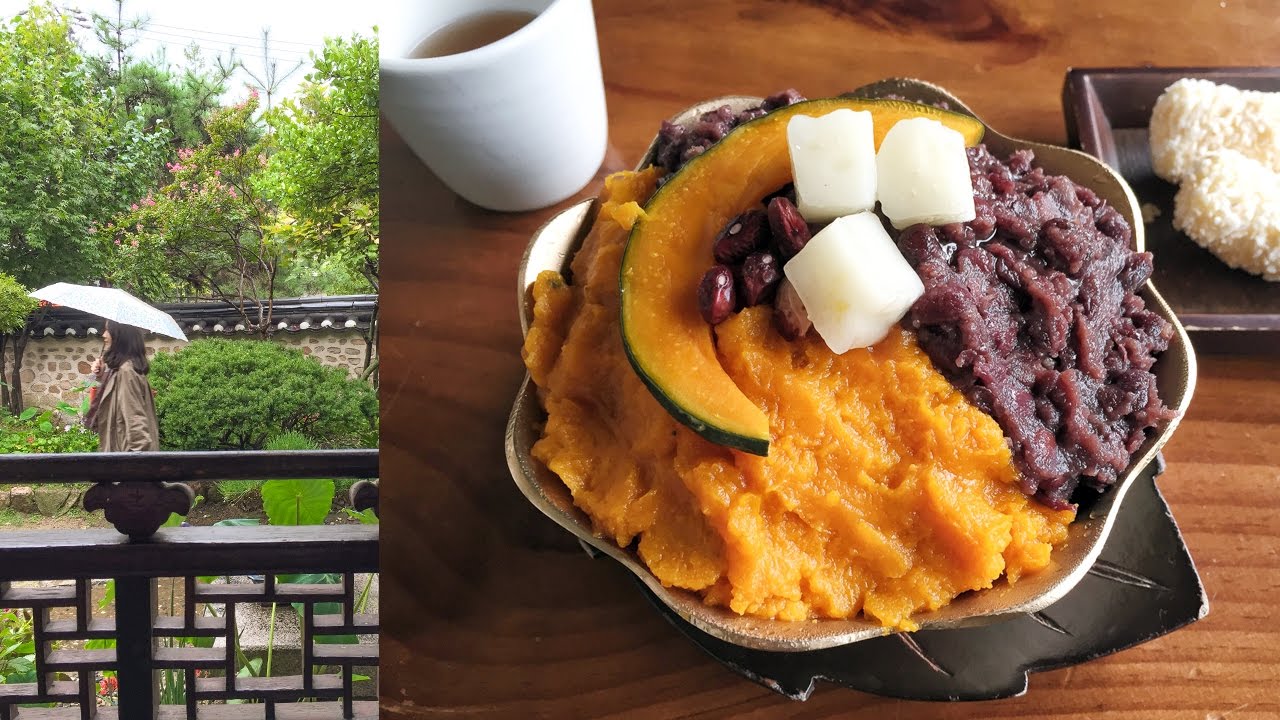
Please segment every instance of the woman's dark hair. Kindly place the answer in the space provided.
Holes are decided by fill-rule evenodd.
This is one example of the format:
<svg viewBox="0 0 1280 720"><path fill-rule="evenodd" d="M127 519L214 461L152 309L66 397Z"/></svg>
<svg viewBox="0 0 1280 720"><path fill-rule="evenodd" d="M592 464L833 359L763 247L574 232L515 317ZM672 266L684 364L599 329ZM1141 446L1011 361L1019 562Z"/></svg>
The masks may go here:
<svg viewBox="0 0 1280 720"><path fill-rule="evenodd" d="M117 370L125 361L131 361L135 371L141 374L148 374L149 368L143 330L133 326L107 321L105 325L105 330L110 332L112 339L110 348L104 353L104 361L110 369Z"/></svg>

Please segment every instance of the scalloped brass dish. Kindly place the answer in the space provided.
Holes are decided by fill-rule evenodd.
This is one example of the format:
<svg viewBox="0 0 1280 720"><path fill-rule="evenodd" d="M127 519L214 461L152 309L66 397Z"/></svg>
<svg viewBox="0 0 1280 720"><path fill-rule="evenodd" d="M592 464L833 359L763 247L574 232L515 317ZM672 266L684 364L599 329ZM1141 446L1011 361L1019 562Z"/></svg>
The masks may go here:
<svg viewBox="0 0 1280 720"><path fill-rule="evenodd" d="M754 649L774 651L807 651L839 646L891 632L878 624L862 619L791 622L740 616L725 609L705 605L696 593L663 586L633 553L593 534L591 520L575 506L565 484L530 455L544 417L527 375L515 400L506 431L506 453L511 474L518 487L538 509L586 543L618 561L637 576L666 605L696 627L722 640ZM1041 610L1065 595L1083 577L1102 550L1119 506L1138 473L1151 462L1172 433L1189 404L1195 386L1196 360L1184 329L1150 281L1139 291L1149 307L1174 325L1175 335L1154 369L1161 397L1178 415L1149 436L1120 480L1072 524L1067 542L1055 550L1050 567L1011 586L1002 582L983 592L966 593L939 610L913 616L922 629L944 629L989 623L1009 616ZM1144 250L1143 225L1137 200L1122 178L1095 158L1074 150L1006 137L988 128L984 141L996 156L1004 156L1020 148L1030 148L1047 172L1065 175L1090 188L1120 211L1132 225L1135 248ZM596 200L587 200L559 213L533 235L520 268L518 296L522 329L527 332L531 311L528 288L541 270L564 270L594 220ZM860 88L852 94L868 97L893 95L923 102L945 101L954 110L974 115L962 102L937 86L913 79L890 79ZM732 96L700 102L672 118L673 123L688 122L710 109L727 104L736 110L760 103L760 98ZM652 143L638 167L648 165L655 151Z"/></svg>

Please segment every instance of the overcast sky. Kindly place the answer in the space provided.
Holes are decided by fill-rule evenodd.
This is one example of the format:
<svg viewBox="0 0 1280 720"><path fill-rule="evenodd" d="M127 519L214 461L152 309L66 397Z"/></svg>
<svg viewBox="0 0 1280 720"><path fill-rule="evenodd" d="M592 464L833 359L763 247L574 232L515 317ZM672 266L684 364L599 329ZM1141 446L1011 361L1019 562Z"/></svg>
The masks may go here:
<svg viewBox="0 0 1280 720"><path fill-rule="evenodd" d="M183 65L185 48L194 42L202 48L202 54L211 65L214 56L228 57L233 48L247 69L262 77L264 62L261 38L262 28L270 28L270 43L267 56L276 62L280 76L302 61L302 65L281 86L277 96L290 96L311 67L307 51L319 49L325 37L336 35L348 36L355 31L368 36L374 23L377 3L291 0L125 0L122 13L126 21L136 16L148 17L150 21L146 28L136 35L138 42L131 51L136 58L147 58L163 48L167 60L177 66ZM115 0L57 0L56 5L66 10L79 9L86 17L95 12L114 18L116 13ZM225 99L233 102L247 95L246 85L253 82L243 70L239 70L230 82ZM0 17L7 20L29 7L29 0L0 0ZM96 42L86 42L88 49L96 50ZM92 32L82 32L79 36L92 39Z"/></svg>

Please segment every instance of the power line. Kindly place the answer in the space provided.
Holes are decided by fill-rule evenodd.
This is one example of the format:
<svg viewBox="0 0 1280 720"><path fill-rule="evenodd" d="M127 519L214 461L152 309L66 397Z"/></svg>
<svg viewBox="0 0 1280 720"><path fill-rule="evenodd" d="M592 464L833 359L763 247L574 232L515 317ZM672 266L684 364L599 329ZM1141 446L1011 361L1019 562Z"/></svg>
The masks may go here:
<svg viewBox="0 0 1280 720"><path fill-rule="evenodd" d="M149 26L160 27L187 32L202 34L215 35L250 40L260 41L260 38L229 33L196 29L150 22ZM310 48L316 48L323 47L323 44L286 40L273 40L272 42L291 45L298 45Z"/></svg>
<svg viewBox="0 0 1280 720"><path fill-rule="evenodd" d="M217 40L172 34L153 30L138 29L134 30L139 36L159 42L172 44L179 40L184 40L202 47L207 45L218 46L214 49L234 49L238 51L244 46L240 44ZM310 52L275 47L268 42L268 51L275 53L281 53L294 55L294 59L309 59ZM261 49L261 44L259 40L259 44L248 49Z"/></svg>
<svg viewBox="0 0 1280 720"><path fill-rule="evenodd" d="M224 51L229 55L233 52L237 59L244 58L253 58L259 60L293 62L300 62L306 65L306 60L301 58L287 57L265 57L259 54L242 52L237 48L210 48L201 46L201 50L211 50L217 53L217 56L221 56ZM158 43L164 46L167 50L176 48L180 51L185 51L187 46L180 45L174 41L168 41L149 37L145 39Z"/></svg>
<svg viewBox="0 0 1280 720"><path fill-rule="evenodd" d="M237 48L232 48L233 53L228 51L227 55L234 55L235 60L242 60L246 58L250 58L267 62L277 61L281 61L285 63L294 62L301 62L303 67L307 67L306 61L293 58L287 58L267 57L257 54L240 52ZM186 47L178 45L176 42L162 40L155 38L144 38L148 40L159 43L167 50L176 48L180 51L185 51ZM216 57L223 57L222 52L225 49L215 48L208 48L202 47L201 50L212 50L217 52Z"/></svg>

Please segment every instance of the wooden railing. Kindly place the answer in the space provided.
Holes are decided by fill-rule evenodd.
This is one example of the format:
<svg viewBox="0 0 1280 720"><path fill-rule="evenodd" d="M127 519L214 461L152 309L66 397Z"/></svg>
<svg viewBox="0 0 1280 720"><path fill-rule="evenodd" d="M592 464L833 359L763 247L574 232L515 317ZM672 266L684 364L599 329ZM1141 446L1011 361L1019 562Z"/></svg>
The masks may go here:
<svg viewBox="0 0 1280 720"><path fill-rule="evenodd" d="M377 451L349 451L103 454L32 456L0 455L0 484L94 482L84 499L87 509L101 508L116 529L5 532L0 535L0 609L19 609L32 615L35 644L35 683L0 685L0 720L59 718L142 720L149 718L376 718L376 703L355 700L356 669L378 665L377 645L317 643L319 637L374 635L379 630L377 612L358 612L357 573L375 573L378 567L378 535L376 525L347 525L298 527L160 527L172 512L187 514L192 493L181 480L378 477ZM299 674L285 677L243 676L237 618L239 605L267 603L300 605L303 666ZM157 580L173 578L183 587L181 607L168 616L157 612ZM114 583L114 616L96 617L92 581L106 579ZM116 673L118 705L98 707L98 681L104 672ZM364 482L352 489L356 508L377 507L376 485ZM276 576L287 574L333 574L341 579L331 584L281 582ZM161 705L161 672L178 685L183 704ZM218 642L161 643L162 638L214 638ZM320 614L319 603L337 603L337 613ZM27 581L67 581L55 586L34 586ZM85 641L105 641L108 646L85 649ZM261 584L234 581L261 575ZM55 704L50 708L28 709L29 704Z"/></svg>

